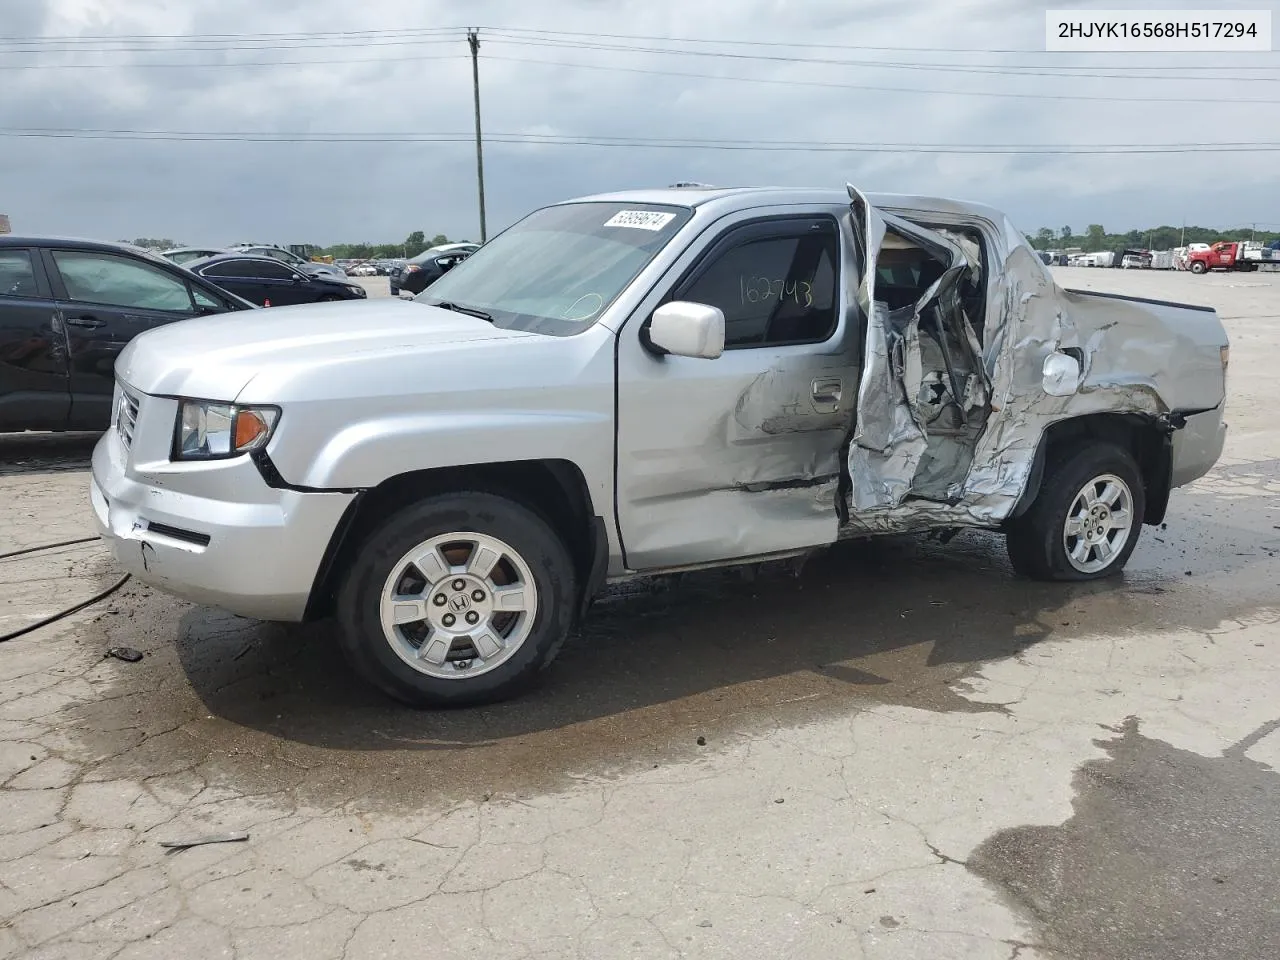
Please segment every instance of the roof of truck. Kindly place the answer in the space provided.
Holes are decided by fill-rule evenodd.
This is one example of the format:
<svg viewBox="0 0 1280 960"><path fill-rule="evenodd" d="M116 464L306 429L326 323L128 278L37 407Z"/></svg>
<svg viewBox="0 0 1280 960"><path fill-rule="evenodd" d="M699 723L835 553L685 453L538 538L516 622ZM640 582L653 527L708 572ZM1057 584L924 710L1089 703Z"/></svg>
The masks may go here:
<svg viewBox="0 0 1280 960"><path fill-rule="evenodd" d="M723 207L727 211L785 204L828 204L843 205L849 202L848 190L841 188L752 187L725 188L697 186L626 191L582 197L570 202L621 202L676 205L694 208L712 205ZM976 215L999 221L1005 215L984 204L963 200L903 194L867 193L872 205L892 210L933 211L943 213Z"/></svg>

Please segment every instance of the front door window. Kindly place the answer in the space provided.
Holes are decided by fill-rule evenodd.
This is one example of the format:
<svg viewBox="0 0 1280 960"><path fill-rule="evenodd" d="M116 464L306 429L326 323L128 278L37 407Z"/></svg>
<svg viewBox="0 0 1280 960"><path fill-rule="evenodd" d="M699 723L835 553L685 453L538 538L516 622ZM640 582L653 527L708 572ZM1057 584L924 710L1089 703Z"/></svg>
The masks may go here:
<svg viewBox="0 0 1280 960"><path fill-rule="evenodd" d="M53 251L53 256L70 300L84 303L192 314L194 307L186 282L154 266L120 256L92 251Z"/></svg>

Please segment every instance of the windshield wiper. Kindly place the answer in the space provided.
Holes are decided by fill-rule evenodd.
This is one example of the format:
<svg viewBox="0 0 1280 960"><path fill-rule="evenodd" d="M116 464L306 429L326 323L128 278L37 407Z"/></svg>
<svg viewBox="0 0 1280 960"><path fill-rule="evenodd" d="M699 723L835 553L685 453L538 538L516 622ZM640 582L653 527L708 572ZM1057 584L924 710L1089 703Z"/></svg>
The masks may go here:
<svg viewBox="0 0 1280 960"><path fill-rule="evenodd" d="M475 317L492 323L494 318L489 314L476 308L463 305L448 301L440 301L432 302L428 301L429 304L444 309Z"/></svg>

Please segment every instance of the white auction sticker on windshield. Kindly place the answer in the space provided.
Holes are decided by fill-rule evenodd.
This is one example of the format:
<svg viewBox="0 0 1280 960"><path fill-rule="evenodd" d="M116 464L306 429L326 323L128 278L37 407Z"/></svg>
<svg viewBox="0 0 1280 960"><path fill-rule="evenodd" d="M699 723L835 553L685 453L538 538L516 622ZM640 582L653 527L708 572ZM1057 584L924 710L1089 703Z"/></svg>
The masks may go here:
<svg viewBox="0 0 1280 960"><path fill-rule="evenodd" d="M633 210L624 210L617 213L604 224L605 226L634 228L652 231L660 231L675 218L675 214L661 212Z"/></svg>

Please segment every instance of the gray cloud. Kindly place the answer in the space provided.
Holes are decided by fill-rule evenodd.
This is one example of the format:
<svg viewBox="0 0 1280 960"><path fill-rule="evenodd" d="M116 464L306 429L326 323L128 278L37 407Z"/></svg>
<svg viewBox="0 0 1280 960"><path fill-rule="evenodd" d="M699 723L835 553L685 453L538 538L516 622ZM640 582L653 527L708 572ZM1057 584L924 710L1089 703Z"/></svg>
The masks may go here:
<svg viewBox="0 0 1280 960"><path fill-rule="evenodd" d="M484 31L481 68L486 130L493 132L879 143L1063 143L1216 142L1267 139L1277 107L1224 100L1197 104L1053 101L905 93L627 73L565 65L577 63L776 80L1007 93L1173 97L1205 90L1206 82L1173 76L1167 81L988 75L626 53L513 43ZM188 242L394 240L416 229L477 236L473 148L464 143L220 143L1 138L5 209L17 230L109 237L169 235ZM1093 157L892 155L864 152L733 152L490 143L485 149L490 232L544 203L582 194L689 178L723 184L841 185L849 179L869 189L962 196L1003 206L1024 228L1103 221L1111 229L1186 221L1227 225L1266 217L1280 199L1274 154ZM387 44L387 37L349 48L198 52L189 45L156 53L0 55L0 128L59 127L148 130L469 133L472 119L470 65L460 30L451 44ZM216 4L176 4L155 0L1 0L6 35L252 34L461 26L460 21L544 30L907 47L1042 48L1044 10L1017 0L885 4L868 0L715 0L697 4L552 1L536 6L503 0L457 3L329 0L221 0ZM958 64L1090 63L1039 54L975 53L928 58ZM1147 55L1141 64L1271 65L1271 57ZM922 61L920 54L814 50L814 57ZM1239 84L1239 96L1280 99L1280 83ZM263 60L373 61L254 66ZM1134 58L1091 61L1132 66Z"/></svg>

